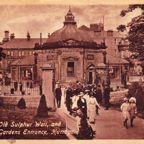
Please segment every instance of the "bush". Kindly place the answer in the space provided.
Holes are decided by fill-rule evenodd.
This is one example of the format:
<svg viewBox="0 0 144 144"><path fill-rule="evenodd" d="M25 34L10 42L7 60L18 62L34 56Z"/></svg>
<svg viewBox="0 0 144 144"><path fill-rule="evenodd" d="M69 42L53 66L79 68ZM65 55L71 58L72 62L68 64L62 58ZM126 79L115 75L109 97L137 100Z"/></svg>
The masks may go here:
<svg viewBox="0 0 144 144"><path fill-rule="evenodd" d="M144 111L144 92L143 87L140 83L136 82L133 82L135 83L131 83L133 84L129 87L128 98L133 97L135 97L137 101L136 103L137 105L138 110L142 111L143 109Z"/></svg>
<svg viewBox="0 0 144 144"><path fill-rule="evenodd" d="M18 103L18 108L21 109L26 109L26 104L24 98L21 98Z"/></svg>

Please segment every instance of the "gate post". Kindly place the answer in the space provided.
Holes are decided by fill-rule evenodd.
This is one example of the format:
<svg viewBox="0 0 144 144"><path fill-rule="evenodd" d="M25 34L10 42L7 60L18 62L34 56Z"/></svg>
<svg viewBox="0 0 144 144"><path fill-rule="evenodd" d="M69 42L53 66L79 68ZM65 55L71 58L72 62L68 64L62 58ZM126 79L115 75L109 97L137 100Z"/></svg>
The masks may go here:
<svg viewBox="0 0 144 144"><path fill-rule="evenodd" d="M54 69L51 65L47 64L45 64L42 68L42 91L46 98L47 107L50 108L55 108L55 100L53 90L53 69Z"/></svg>

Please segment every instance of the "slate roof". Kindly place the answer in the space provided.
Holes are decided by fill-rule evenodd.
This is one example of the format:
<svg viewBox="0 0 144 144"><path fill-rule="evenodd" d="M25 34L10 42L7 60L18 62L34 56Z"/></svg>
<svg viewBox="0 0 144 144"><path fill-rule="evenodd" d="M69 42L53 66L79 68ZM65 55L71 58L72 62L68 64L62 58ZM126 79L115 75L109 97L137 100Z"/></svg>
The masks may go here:
<svg viewBox="0 0 144 144"><path fill-rule="evenodd" d="M78 28L78 29L86 31L90 31L90 27L89 29L87 26L83 25L82 26Z"/></svg>
<svg viewBox="0 0 144 144"><path fill-rule="evenodd" d="M3 43L2 48L5 49L14 49L29 48L34 48L35 47L35 43L40 43L40 38L30 38L29 42L27 39L28 38L13 38L15 39L11 39L8 43L7 41L4 45ZM48 38L42 38L42 43L45 43L47 39Z"/></svg>
<svg viewBox="0 0 144 144"><path fill-rule="evenodd" d="M106 62L108 63L109 62L111 64L128 64L130 63L126 60L122 58L118 58L114 56L107 54L106 57Z"/></svg>
<svg viewBox="0 0 144 144"><path fill-rule="evenodd" d="M23 66L28 66L36 64L35 63L35 56L33 55L26 57L22 59L18 59L11 63L12 66L16 65Z"/></svg>

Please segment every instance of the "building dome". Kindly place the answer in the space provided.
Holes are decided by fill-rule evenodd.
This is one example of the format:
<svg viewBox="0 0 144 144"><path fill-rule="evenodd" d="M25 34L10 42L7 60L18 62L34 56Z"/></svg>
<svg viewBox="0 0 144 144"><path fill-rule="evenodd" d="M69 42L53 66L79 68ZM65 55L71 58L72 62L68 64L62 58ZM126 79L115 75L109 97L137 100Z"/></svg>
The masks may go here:
<svg viewBox="0 0 144 144"><path fill-rule="evenodd" d="M63 28L60 29L51 34L51 35L48 39L46 43L54 42L63 41L71 39L73 40L80 41L93 42L92 37L91 39L90 35L87 35L89 34L84 32L86 31L83 31L77 28L76 22L74 21L74 17L70 9L65 17L64 25Z"/></svg>
<svg viewBox="0 0 144 144"><path fill-rule="evenodd" d="M85 31L78 29L76 23L74 19L75 18L72 13L70 9L69 10L66 16L65 15L64 27L52 33L43 46L45 49L45 47L49 48L60 47L88 47L95 48L97 47L97 43L93 41L93 40L89 33Z"/></svg>

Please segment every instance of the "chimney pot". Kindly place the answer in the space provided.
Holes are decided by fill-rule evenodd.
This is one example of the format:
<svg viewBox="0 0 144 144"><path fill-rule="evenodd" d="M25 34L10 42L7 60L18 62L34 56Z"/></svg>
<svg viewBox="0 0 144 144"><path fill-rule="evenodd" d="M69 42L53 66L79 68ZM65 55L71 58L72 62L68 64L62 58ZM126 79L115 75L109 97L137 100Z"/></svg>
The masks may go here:
<svg viewBox="0 0 144 144"><path fill-rule="evenodd" d="M10 36L10 39L14 39L15 37L13 32Z"/></svg>
<svg viewBox="0 0 144 144"><path fill-rule="evenodd" d="M9 31L5 31L5 37L3 38L3 42L8 42L9 40Z"/></svg>

